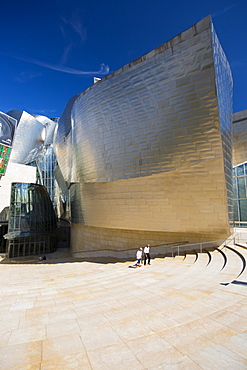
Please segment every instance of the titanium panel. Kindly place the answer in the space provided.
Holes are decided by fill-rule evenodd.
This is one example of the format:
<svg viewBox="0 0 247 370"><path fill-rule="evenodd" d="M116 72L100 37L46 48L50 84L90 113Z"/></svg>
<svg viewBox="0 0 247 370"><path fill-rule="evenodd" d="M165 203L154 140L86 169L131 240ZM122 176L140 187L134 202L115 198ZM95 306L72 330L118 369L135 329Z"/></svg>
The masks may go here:
<svg viewBox="0 0 247 370"><path fill-rule="evenodd" d="M233 83L230 67L223 50L220 44L212 23L212 36L213 44L214 60L216 80L216 85L218 101L220 122L220 126L222 138L222 143L224 163L224 170L225 174L226 184L228 199L228 205L229 219L231 223L233 220L233 207L232 176L232 143L233 139L232 126L232 105Z"/></svg>
<svg viewBox="0 0 247 370"><path fill-rule="evenodd" d="M11 155L10 160L15 163L28 164L32 162L37 158L43 147L46 135L45 127L42 123L38 121L31 115L24 111L11 111L7 113L18 120L18 124L16 129L12 152Z"/></svg>
<svg viewBox="0 0 247 370"><path fill-rule="evenodd" d="M53 144L54 131L55 131L57 124L57 122L50 119L45 116L39 115L34 115L37 121L41 122L44 125L45 129L45 139L44 144L45 146Z"/></svg>
<svg viewBox="0 0 247 370"><path fill-rule="evenodd" d="M73 133L73 121L71 115L71 110L75 101L78 98L79 94L78 94L70 98L64 110L62 115L59 120L59 126L56 127L54 135L54 142L56 142L56 146L54 146L56 157L59 152L60 154L59 156L60 160L59 165L62 170L63 177L67 184L72 181L72 173L75 169L73 163L74 159L73 140L72 141Z"/></svg>

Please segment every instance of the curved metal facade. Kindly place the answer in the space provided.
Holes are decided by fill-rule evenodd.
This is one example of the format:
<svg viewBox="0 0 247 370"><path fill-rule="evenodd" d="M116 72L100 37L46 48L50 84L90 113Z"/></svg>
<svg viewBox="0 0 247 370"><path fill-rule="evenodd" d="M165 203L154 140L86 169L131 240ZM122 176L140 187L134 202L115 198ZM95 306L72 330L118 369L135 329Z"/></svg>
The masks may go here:
<svg viewBox="0 0 247 370"><path fill-rule="evenodd" d="M10 111L7 113L18 121L18 122L15 134L11 156L10 160L15 163L26 164L33 162L35 160L42 149L44 143L45 137L45 128L43 124L35 119L33 116L24 111Z"/></svg>
<svg viewBox="0 0 247 370"><path fill-rule="evenodd" d="M0 212L4 206L8 208L11 184L12 182L19 182L12 186L12 192L16 190L18 194L22 192L17 204L10 206L17 211L15 215L11 214L9 227L10 233L15 232L19 227L19 233L26 232L24 225L33 229L30 232L33 236L26 236L20 240L17 236L14 241L9 242L10 250L9 255L15 256L38 253L43 247L48 251L47 243L54 242L54 235L44 236L44 231L40 226L43 222L43 226L49 227L49 222L53 226L49 217L49 211L45 217L42 212L45 203L47 204L49 196L40 185L28 184L31 182L39 182L46 186L55 208L57 204L56 193L56 185L54 175L54 169L56 165L56 160L53 148L53 137L55 128L57 123L43 116L33 116L24 111L8 111L10 121L17 122L17 126L14 137L13 144L13 148L10 157L8 171L0 188ZM28 224L28 219L31 213L34 218L34 207L36 220ZM1 163L2 152L6 158L8 153L3 152L0 143L0 163ZM38 239L43 246L41 249L34 247ZM43 191L39 189L43 189L44 196L40 195ZM54 216L54 212L52 208L52 217ZM45 212L50 207L46 206ZM17 252L20 245L21 251ZM37 217L40 217L40 225ZM29 246L25 247L26 241ZM37 168L32 172L33 167ZM27 183L18 183L26 181ZM11 148L5 147L10 150ZM45 243L44 239L47 239Z"/></svg>
<svg viewBox="0 0 247 370"><path fill-rule="evenodd" d="M53 203L56 207L56 195L55 193L56 187L54 175L54 169L56 165L56 160L53 148L53 143L54 131L58 123L42 115L36 115L34 116L24 111L13 110L7 113L16 119L18 123L15 135L13 148L10 159L10 162L22 164L30 164L35 165L38 169L39 182L47 188Z"/></svg>
<svg viewBox="0 0 247 370"><path fill-rule="evenodd" d="M55 150L59 165L70 192L72 221L72 249L77 252L108 247L124 248L139 242L136 237L141 230L155 240L155 233L160 233L159 240L165 241L170 236L175 240L179 237L192 240L194 236L207 234L208 238L230 234L229 223L232 205L228 202L231 192L229 174L231 170L231 112L232 80L229 66L212 26L209 16L189 29L138 59L105 77L82 93L72 98L68 104L60 120L55 139ZM131 237L127 240L126 231L131 231ZM108 236L104 239L104 231Z"/></svg>

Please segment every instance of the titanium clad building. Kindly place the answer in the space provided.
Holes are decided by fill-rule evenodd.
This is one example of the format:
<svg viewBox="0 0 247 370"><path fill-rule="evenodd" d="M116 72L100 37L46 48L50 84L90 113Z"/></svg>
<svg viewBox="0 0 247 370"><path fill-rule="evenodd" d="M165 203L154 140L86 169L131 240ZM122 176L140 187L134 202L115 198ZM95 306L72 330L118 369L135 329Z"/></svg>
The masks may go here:
<svg viewBox="0 0 247 370"><path fill-rule="evenodd" d="M232 111L232 79L229 65L214 30L210 17L206 17L192 27L138 59L110 74L80 94L70 99L59 122L54 145L58 163L69 191L71 211L71 245L73 253L78 256L113 255L125 249L124 255L128 256L126 249L136 248L148 242L152 245L173 241L200 241L225 239L230 233L230 221L232 217L231 153L232 149L231 117Z"/></svg>
<svg viewBox="0 0 247 370"><path fill-rule="evenodd" d="M56 160L53 148L53 139L54 133L57 123L47 117L39 115L34 116L24 111L13 110L8 112L8 114L16 119L18 123L17 129L15 135L15 141L10 160L10 162L15 163L31 165L37 167L37 182L38 182L46 187L54 205L55 208L56 204L56 187L54 175L54 171L56 164Z"/></svg>
<svg viewBox="0 0 247 370"><path fill-rule="evenodd" d="M13 143L13 147L11 153L7 170L5 175L0 182L0 217L1 221L0 230L0 251L6 253L11 257L18 257L38 253L42 253L54 250L57 230L56 217L51 201L56 208L56 186L54 176L54 170L56 163L55 156L53 150L53 140L54 130L57 123L43 116L33 116L24 111L14 110L8 112L9 119L17 123ZM9 239L7 244L3 238ZM49 196L45 188L48 188ZM1 160L1 149L0 151L0 162ZM40 185L34 184L36 181ZM1 227L4 221L4 227ZM6 229L8 226L8 234Z"/></svg>

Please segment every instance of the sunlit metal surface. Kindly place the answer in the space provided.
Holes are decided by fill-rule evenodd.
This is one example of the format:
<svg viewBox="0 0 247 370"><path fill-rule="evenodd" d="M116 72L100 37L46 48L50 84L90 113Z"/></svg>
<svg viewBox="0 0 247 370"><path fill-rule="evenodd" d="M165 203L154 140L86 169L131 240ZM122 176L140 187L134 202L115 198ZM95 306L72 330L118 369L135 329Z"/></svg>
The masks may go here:
<svg viewBox="0 0 247 370"><path fill-rule="evenodd" d="M73 154L74 150L73 148L74 140L72 140L73 125L73 121L71 113L74 103L79 96L78 94L70 98L66 106L62 115L59 120L59 126L55 129L54 140L56 143L55 151L57 156L59 154L60 167L62 168L62 172L65 181L69 184L72 180L72 173L75 168L73 164Z"/></svg>
<svg viewBox="0 0 247 370"><path fill-rule="evenodd" d="M231 203L227 201L231 193L230 173L231 169L231 137L232 81L230 68L213 28L210 17L207 17L181 34L129 64L105 77L82 93L71 98L60 120L55 139L55 150L60 168L70 191L72 222L72 248L76 251L113 246L122 247L137 241L139 231L150 232L149 237L158 232L163 234L163 241L169 232L175 237L182 234L189 238L193 235L226 235L230 232L229 226L232 210ZM128 241L124 231L133 231ZM107 241L102 230L107 230ZM108 240L112 231L112 240Z"/></svg>
<svg viewBox="0 0 247 370"><path fill-rule="evenodd" d="M215 69L216 83L216 87L217 91L219 112L222 141L224 164L224 169L226 182L226 186L228 199L228 207L229 217L231 225L233 220L233 204L232 200L233 196L232 189L232 106L233 84L231 72L228 61L220 44L217 36L212 25L212 29L213 49Z"/></svg>
<svg viewBox="0 0 247 370"><path fill-rule="evenodd" d="M44 125L45 129L45 136L44 145L46 146L52 144L53 144L53 142L54 132L57 125L57 122L54 121L50 119L45 116L39 115L34 115L35 118Z"/></svg>
<svg viewBox="0 0 247 370"><path fill-rule="evenodd" d="M18 124L15 135L13 149L11 156L11 161L16 163L27 164L35 161L41 152L44 146L49 145L53 143L53 139L54 133L57 123L44 116L38 115L34 116L24 111L11 111L7 113L12 117L13 117L17 120Z"/></svg>
<svg viewBox="0 0 247 370"><path fill-rule="evenodd" d="M43 124L35 119L33 116L24 111L11 111L7 113L13 117L17 119L18 123L15 134L11 156L10 160L15 163L26 164L33 162L37 157L41 150L44 144L45 136L45 128Z"/></svg>

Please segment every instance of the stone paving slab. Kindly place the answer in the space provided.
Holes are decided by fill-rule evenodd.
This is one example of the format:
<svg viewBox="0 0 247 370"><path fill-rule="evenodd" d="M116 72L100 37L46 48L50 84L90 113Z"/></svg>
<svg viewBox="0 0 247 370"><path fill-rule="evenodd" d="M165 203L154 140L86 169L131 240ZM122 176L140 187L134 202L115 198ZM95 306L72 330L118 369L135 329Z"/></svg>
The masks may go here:
<svg viewBox="0 0 247 370"><path fill-rule="evenodd" d="M215 257L207 267L208 256L204 254L200 255L197 261L190 254L187 258L157 258L151 261L152 265L134 269L129 267L134 263L128 262L89 262L76 259L56 253L56 258L50 258L42 264L34 260L15 263L0 263L0 370L62 370L91 369L96 370L113 369L146 369L150 370L165 369L232 369L247 369L247 284L235 284L230 282L239 269L239 261L234 256L225 273L221 272L222 262L220 255L215 252Z"/></svg>

